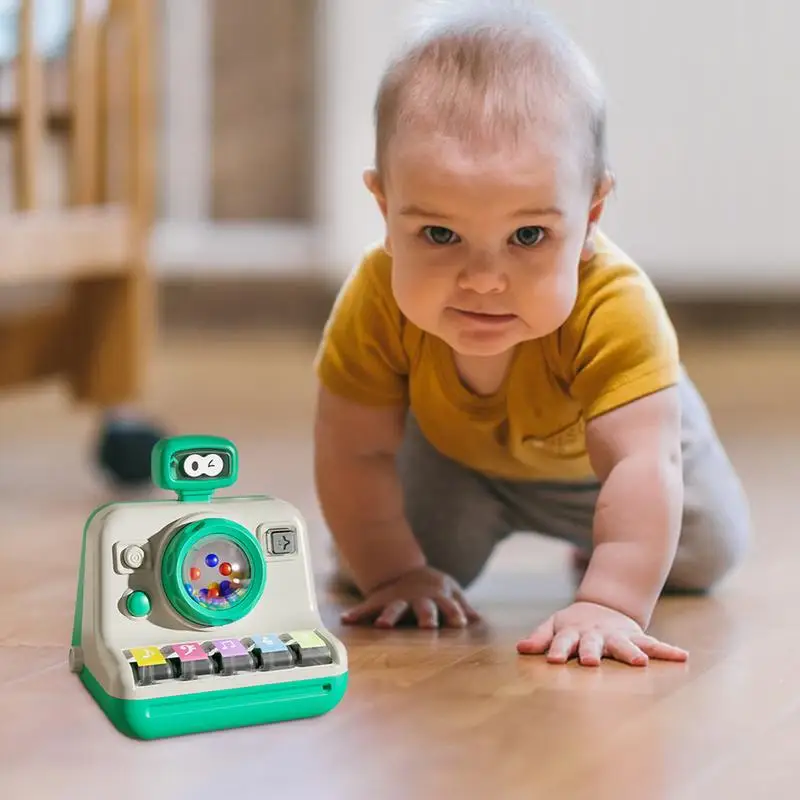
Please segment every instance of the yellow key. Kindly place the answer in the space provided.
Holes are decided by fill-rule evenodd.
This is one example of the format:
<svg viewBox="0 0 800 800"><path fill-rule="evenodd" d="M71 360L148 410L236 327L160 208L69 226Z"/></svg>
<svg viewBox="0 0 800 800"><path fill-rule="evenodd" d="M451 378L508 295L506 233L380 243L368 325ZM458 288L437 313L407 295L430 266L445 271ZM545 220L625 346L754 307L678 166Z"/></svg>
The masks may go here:
<svg viewBox="0 0 800 800"><path fill-rule="evenodd" d="M140 647L138 648L131 648L130 651L138 666L142 667L159 665L167 663L163 655L157 647Z"/></svg>
<svg viewBox="0 0 800 800"><path fill-rule="evenodd" d="M288 633L298 645L302 648L326 647L326 643L314 630L306 630L302 631L292 631Z"/></svg>

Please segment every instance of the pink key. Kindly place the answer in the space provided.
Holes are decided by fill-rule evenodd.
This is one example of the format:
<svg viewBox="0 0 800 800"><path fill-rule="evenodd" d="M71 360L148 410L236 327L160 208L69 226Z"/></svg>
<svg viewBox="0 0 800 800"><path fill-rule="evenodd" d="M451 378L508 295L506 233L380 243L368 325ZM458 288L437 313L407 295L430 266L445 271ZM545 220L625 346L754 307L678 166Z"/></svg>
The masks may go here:
<svg viewBox="0 0 800 800"><path fill-rule="evenodd" d="M199 642L191 642L189 643L175 644L171 646L176 655L178 656L181 662L188 662L204 660L207 656Z"/></svg>

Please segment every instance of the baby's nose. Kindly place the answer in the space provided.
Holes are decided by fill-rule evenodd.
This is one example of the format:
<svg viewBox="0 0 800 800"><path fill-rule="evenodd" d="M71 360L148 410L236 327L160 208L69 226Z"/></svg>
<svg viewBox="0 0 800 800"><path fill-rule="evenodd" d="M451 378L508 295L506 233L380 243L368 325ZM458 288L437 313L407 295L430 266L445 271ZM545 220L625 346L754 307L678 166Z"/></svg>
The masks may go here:
<svg viewBox="0 0 800 800"><path fill-rule="evenodd" d="M488 258L479 258L472 260L461 272L459 276L459 289L468 290L481 294L500 293L506 289L506 277L503 270L499 268L493 260Z"/></svg>

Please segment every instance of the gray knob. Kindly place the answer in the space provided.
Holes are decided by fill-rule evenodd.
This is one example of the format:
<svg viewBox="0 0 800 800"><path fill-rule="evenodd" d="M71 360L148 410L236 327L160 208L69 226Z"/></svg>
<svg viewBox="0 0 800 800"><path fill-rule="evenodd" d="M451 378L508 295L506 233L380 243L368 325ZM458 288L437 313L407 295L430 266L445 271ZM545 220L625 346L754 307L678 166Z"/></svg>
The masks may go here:
<svg viewBox="0 0 800 800"><path fill-rule="evenodd" d="M126 547L122 554L122 561L125 566L131 569L138 569L144 562L145 554L143 549L137 545L131 545Z"/></svg>

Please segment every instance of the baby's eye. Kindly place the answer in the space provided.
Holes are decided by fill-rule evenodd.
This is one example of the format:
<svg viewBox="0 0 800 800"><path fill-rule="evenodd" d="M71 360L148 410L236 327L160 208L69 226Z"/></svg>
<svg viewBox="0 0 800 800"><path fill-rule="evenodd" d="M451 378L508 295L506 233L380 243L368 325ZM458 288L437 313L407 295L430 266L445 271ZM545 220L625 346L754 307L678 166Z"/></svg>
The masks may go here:
<svg viewBox="0 0 800 800"><path fill-rule="evenodd" d="M541 241L544 236L544 229L538 226L524 226L515 231L514 236L517 244L527 248L535 246Z"/></svg>
<svg viewBox="0 0 800 800"><path fill-rule="evenodd" d="M454 232L447 228L439 226L426 226L423 231L428 240L437 245L445 245L454 243L457 239L457 236Z"/></svg>

